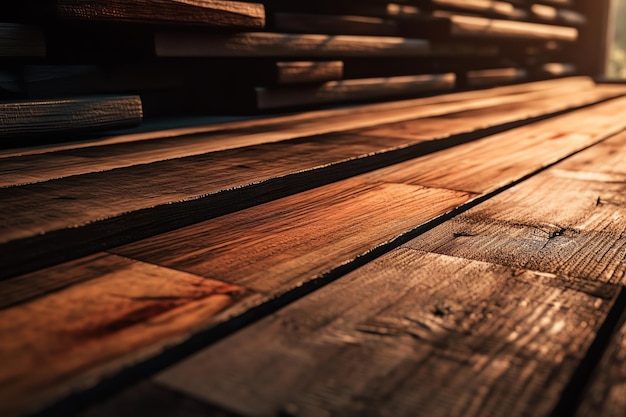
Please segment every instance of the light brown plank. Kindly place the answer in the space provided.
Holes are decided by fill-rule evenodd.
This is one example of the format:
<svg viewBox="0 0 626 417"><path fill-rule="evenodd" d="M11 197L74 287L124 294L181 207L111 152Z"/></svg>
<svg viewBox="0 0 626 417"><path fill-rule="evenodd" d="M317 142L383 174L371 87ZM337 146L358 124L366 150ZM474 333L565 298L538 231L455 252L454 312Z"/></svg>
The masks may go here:
<svg viewBox="0 0 626 417"><path fill-rule="evenodd" d="M428 55L430 44L427 40L404 38L399 37L332 35L263 33L261 32L239 33L231 35L220 35L193 33L157 32L154 38L155 55L159 57L317 57L368 57L405 56Z"/></svg>
<svg viewBox="0 0 626 417"><path fill-rule="evenodd" d="M508 83L519 82L527 78L528 74L525 69L517 68L499 68L494 69L470 71L466 74L467 79L466 81L468 86L473 87L482 87Z"/></svg>
<svg viewBox="0 0 626 417"><path fill-rule="evenodd" d="M592 281L608 282L624 285L626 281L626 188L625 152L626 135L622 134L567 161L499 195L416 239L409 247L450 255L566 275Z"/></svg>
<svg viewBox="0 0 626 417"><path fill-rule="evenodd" d="M346 264L424 223L447 212L471 199L471 194L453 191L377 181L364 182L359 176L244 210L113 249L114 253L177 269L247 287L259 292L274 296L331 272L342 264Z"/></svg>
<svg viewBox="0 0 626 417"><path fill-rule="evenodd" d="M390 167L386 177L389 181L460 190L477 193L488 192L496 187L510 183L513 178L519 179L524 177L528 165L540 168L560 160L566 147L579 150L622 131L625 125L620 121L622 112L626 110L626 100L620 99L614 101L598 105L488 137L482 140L419 158L421 170L415 170L410 161ZM463 124L463 113L441 117L441 123L454 123L456 117L460 117ZM405 130L397 135L409 135L416 125L404 124ZM372 130L373 134L383 135L384 131ZM504 146L507 152L501 152Z"/></svg>
<svg viewBox="0 0 626 417"><path fill-rule="evenodd" d="M64 18L91 21L109 21L116 22L186 24L206 26L228 27L263 28L265 24L265 11L262 4L235 1L207 0L194 1L184 0L101 0L97 2L82 0L54 0L55 9L58 16Z"/></svg>
<svg viewBox="0 0 626 417"><path fill-rule="evenodd" d="M289 415L308 416L332 415L351 416L376 415L411 416L419 415L438 416L548 416L593 339L617 292L617 287L599 284L592 288L573 279L405 249L399 249L373 262L244 330L225 339L158 375L155 379L159 384L245 416Z"/></svg>
<svg viewBox="0 0 626 417"><path fill-rule="evenodd" d="M343 61L288 61L286 62L276 62L276 69L277 72L276 79L277 84L283 85L290 84L314 83L340 80L343 76Z"/></svg>
<svg viewBox="0 0 626 417"><path fill-rule="evenodd" d="M508 2L489 0L432 0L425 3L431 3L431 7L458 9L465 11L492 14L514 19L522 19L526 18L528 14L525 10L515 7L515 5Z"/></svg>
<svg viewBox="0 0 626 417"><path fill-rule="evenodd" d="M111 255L99 255L86 262L82 261L66 264L50 271L43 271L22 278L34 285L51 285L42 278L49 272L49 280L63 279L60 272L72 271L75 278L81 278L84 283L69 287L14 307L0 310L0 356L4 359L0 372L0 412L3 416L18 415L39 410L48 404L75 391L90 388L105 376L159 353L165 349L185 341L209 320L215 321L220 312L250 294L241 287Z"/></svg>

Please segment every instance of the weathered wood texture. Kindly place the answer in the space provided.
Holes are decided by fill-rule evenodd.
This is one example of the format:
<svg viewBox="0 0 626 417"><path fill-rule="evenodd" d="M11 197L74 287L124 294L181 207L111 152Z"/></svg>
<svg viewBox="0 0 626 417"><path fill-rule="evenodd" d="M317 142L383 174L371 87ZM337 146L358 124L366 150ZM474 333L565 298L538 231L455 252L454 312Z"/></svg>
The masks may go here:
<svg viewBox="0 0 626 417"><path fill-rule="evenodd" d="M3 252L0 256L4 269L0 275L4 277L90 253L97 250L169 230L256 204L395 162L398 156L405 159L429 149L409 149L410 144L393 135L387 138L332 136L305 138L297 141L265 145L160 162L97 173L75 176L33 184L0 189L3 203L0 207ZM617 113L624 105L623 99L582 112L590 120L588 136L566 134L567 130L558 132L562 140L549 141L550 158L559 158L598 140L624 123ZM516 149L525 159L497 176L506 182L509 175L525 175L528 162L535 167L534 147L520 140L522 149ZM467 126L442 124L438 118L431 126L444 129L429 139L468 132ZM551 123L576 125L582 118L577 115L570 115ZM613 110L614 117L593 122L594 114ZM509 164L506 155L500 155L491 165ZM546 128L544 124L529 128L533 135ZM337 153L315 151L336 146ZM475 161L472 169L486 172ZM416 146L425 139L413 139L412 143ZM511 115L494 113L497 119ZM501 137L494 137L489 143L502 141ZM449 160L450 166L457 166L458 160ZM483 144L482 153L493 146ZM341 145L344 140L350 145L347 150ZM194 180L189 179L187 172L194 172ZM454 171L461 180L470 179ZM253 169L258 171L252 179L249 174ZM453 189L465 190L462 184ZM509 138L521 132L511 132ZM528 116L523 109L522 118ZM408 168L411 176L417 175Z"/></svg>
<svg viewBox="0 0 626 417"><path fill-rule="evenodd" d="M399 36L397 23L392 20L373 17L363 16L323 15L288 13L275 13L272 17L272 22L271 29L277 32L308 33L319 34L342 35L392 36Z"/></svg>
<svg viewBox="0 0 626 417"><path fill-rule="evenodd" d="M154 38L155 55L159 57L236 57L240 56L253 57L273 56L290 57L358 57L415 56L428 54L430 45L426 40L395 37L379 37L339 35L293 34L263 33L239 33L231 35L219 35L194 33L157 32Z"/></svg>
<svg viewBox="0 0 626 417"><path fill-rule="evenodd" d="M137 96L111 96L107 97L90 97L70 99L0 102L0 147L5 140L24 137L45 136L64 134L72 134L135 126L141 122L143 115L141 99Z"/></svg>
<svg viewBox="0 0 626 417"><path fill-rule="evenodd" d="M367 127L413 119L418 119L467 110L484 108L495 116L497 109L510 103L534 102L540 100L554 101L556 107L547 107L546 112L563 110L569 107L570 100L579 106L626 93L626 89L617 87L595 89L599 95L592 93L592 83L586 78L567 79L533 83L521 86L502 87L478 92L457 93L434 97L354 107L347 110L342 109L308 112L295 115L193 128L188 128L115 137L94 143L77 143L32 150L6 151L0 167L0 186L17 185L141 164L167 159L179 158L240 147ZM543 106L536 104L523 111L528 118L544 113ZM550 97L567 94L575 95L567 100L550 100ZM518 116L512 112L507 121L513 121ZM507 113L513 109L506 108Z"/></svg>
<svg viewBox="0 0 626 417"><path fill-rule="evenodd" d="M281 85L290 84L313 83L332 81L336 81L342 79L344 66L342 61L290 61L286 62L276 62L276 83Z"/></svg>
<svg viewBox="0 0 626 417"><path fill-rule="evenodd" d="M265 24L265 12L262 4L233 1L209 0L190 1L186 0L101 0L97 2L82 0L53 0L57 15L64 18L92 21L132 22L137 23L168 23L241 28L263 28Z"/></svg>
<svg viewBox="0 0 626 417"><path fill-rule="evenodd" d="M410 244L412 248L517 267L576 277L580 279L626 285L626 203L624 199L626 171L624 146L626 142L626 135L621 134L499 195L419 237Z"/></svg>
<svg viewBox="0 0 626 417"><path fill-rule="evenodd" d="M0 356L6 359L0 369L0 415L15 415L38 410L60 396L69 395L73 390L89 388L105 375L158 353L165 348L184 341L208 320L212 319L222 310L249 294L243 288L177 271L126 259L118 256L101 254L85 260L81 260L65 265L65 275L61 270L41 271L29 276L22 277L26 291L43 286L50 290L55 285L83 284L63 288L19 306L0 310L0 334L4 335L0 341ZM2 294L3 305L10 304L17 297L30 298L18 292Z"/></svg>
<svg viewBox="0 0 626 417"><path fill-rule="evenodd" d="M463 416L548 416L564 387L573 374L613 302L617 287L597 284L592 292L577 280L457 258L425 253L403 248L383 257L165 371L155 378L158 383L224 408L248 416L288 415L313 416L326 415Z"/></svg>

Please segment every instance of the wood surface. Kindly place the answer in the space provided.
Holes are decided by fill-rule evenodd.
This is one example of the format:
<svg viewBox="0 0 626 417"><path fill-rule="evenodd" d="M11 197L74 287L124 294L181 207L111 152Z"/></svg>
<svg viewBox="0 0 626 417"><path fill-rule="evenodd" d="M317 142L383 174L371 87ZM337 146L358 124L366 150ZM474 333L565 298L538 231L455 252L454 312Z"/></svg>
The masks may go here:
<svg viewBox="0 0 626 417"><path fill-rule="evenodd" d="M515 7L515 5L509 2L489 0L428 0L419 2L417 4L423 4L430 8L446 8L454 10L459 10L490 15L504 16L508 18L519 19L523 19L527 17L528 13L523 9Z"/></svg>
<svg viewBox="0 0 626 417"><path fill-rule="evenodd" d="M5 416L21 414L38 410L60 396L71 394L72 389L85 389L95 384L101 377L187 339L203 323L249 294L240 287L111 255L101 255L87 263L80 261L64 266L85 281L82 285L70 286L16 307L0 310L0 334L13 336L1 338L0 351L3 358L12 358L0 368L0 413ZM43 277L47 271L39 271L38 275L23 278L37 284L49 285ZM57 270L48 279L60 274Z"/></svg>
<svg viewBox="0 0 626 417"><path fill-rule="evenodd" d="M428 55L430 43L426 40L395 37L372 36L365 36L302 34L258 33L253 32L228 35L221 35L197 33L167 32L157 32L154 37L154 44L156 57L325 57L339 58L346 57L364 57L411 56Z"/></svg>
<svg viewBox="0 0 626 417"><path fill-rule="evenodd" d="M276 69L277 73L276 80L277 84L282 85L291 84L314 83L318 83L330 81L336 81L342 79L344 66L342 61L288 61L286 62L276 62Z"/></svg>
<svg viewBox="0 0 626 417"><path fill-rule="evenodd" d="M95 250L184 226L261 202L280 197L413 157L430 151L426 143L420 146L420 142L451 138L458 134L479 135L472 125L443 123L439 117L429 122L422 119L419 124L430 130L421 137L408 140L399 125L399 135L379 134L353 137L349 134L317 136L289 142L263 145L158 162L107 171L50 180L44 182L0 189L1 200L0 211L3 252L0 256L4 268L1 273L4 277L90 253ZM489 109L475 123L482 129L529 118L529 110L523 106L517 109L506 108L500 111ZM571 152L571 146L589 145L601 137L590 135L569 141L552 141L551 156L557 157L563 152ZM103 149L81 150L79 157L102 156ZM532 145L523 149L525 158L521 165L532 160ZM621 109L619 101L601 108L595 112ZM126 153L124 147L111 152L110 158ZM530 116L542 114L540 108L533 107ZM499 173L503 176L515 171L517 166ZM617 120L613 128L617 129L625 122ZM478 114L468 114L464 120L474 119ZM601 120L607 124L614 120L610 118ZM194 172L194 179L189 179L188 172ZM489 117L497 120L495 125L489 122ZM580 121L580 117L572 115L568 117ZM498 162L506 159L503 155Z"/></svg>
<svg viewBox="0 0 626 417"><path fill-rule="evenodd" d="M442 12L434 12L435 16L448 19L449 23L449 32L452 37L484 37L505 38L526 39L567 41L572 42L577 40L578 36L578 32L577 28L506 20L488 19L479 17L460 15L453 15Z"/></svg>
<svg viewBox="0 0 626 417"><path fill-rule="evenodd" d="M606 282L622 285L626 284L626 222L622 220L626 214L624 202L626 171L624 164L626 135L622 134L604 142L497 196L458 217L423 235L410 244L412 248L517 267L525 268L574 277L593 282Z"/></svg>
<svg viewBox="0 0 626 417"><path fill-rule="evenodd" d="M96 2L85 0L54 0L55 9L58 16L65 18L89 21L110 21L117 22L187 24L209 26L243 28L263 28L265 24L265 11L262 4L236 1L207 0L101 0Z"/></svg>
<svg viewBox="0 0 626 417"><path fill-rule="evenodd" d="M327 133L427 117L473 109L491 108L490 112L497 112L496 107L503 106L509 111L508 104L516 102L534 102L554 95L575 94L576 98L573 102L582 105L624 94L626 90L617 86L601 87L597 95L591 93L592 85L588 78L576 78L533 83L520 86L501 87L477 92L465 92L382 104L364 105L343 109L307 112L294 115L247 121L221 124L206 127L182 129L138 135L128 135L101 140L96 144L91 142L7 152L0 165L0 186L8 186L43 181L56 178L155 162L161 160L179 158L240 147L287 140L301 137L322 135ZM538 104L523 111L530 117L542 114L542 105ZM556 107L549 107L547 112L568 109L569 101L557 100Z"/></svg>
<svg viewBox="0 0 626 417"><path fill-rule="evenodd" d="M4 102L0 103L0 147L5 140L23 137L42 136L87 132L135 126L141 122L143 114L141 99L137 96L98 96L69 99L59 99Z"/></svg>
<svg viewBox="0 0 626 417"><path fill-rule="evenodd" d="M562 9L540 4L533 4L530 9L531 13L537 18L548 21L554 21L575 26L583 26L587 21L584 15L572 10Z"/></svg>
<svg viewBox="0 0 626 417"><path fill-rule="evenodd" d="M318 86L294 88L273 88L259 87L255 88L256 98L256 105L258 109L271 109L341 102L347 102L369 100L376 100L403 97L431 92L441 92L454 89L455 83L455 74L435 74L433 75L420 75L335 81L331 81Z"/></svg>
<svg viewBox="0 0 626 417"><path fill-rule="evenodd" d="M491 86L506 83L510 83L522 81L529 76L527 70L519 68L495 68L497 69L477 70L467 72L465 81L468 86L472 87Z"/></svg>
<svg viewBox="0 0 626 417"><path fill-rule="evenodd" d="M398 26L395 21L376 17L362 16L328 15L322 15L295 13L275 13L272 17L272 21L271 30L276 32L342 35L390 36L395 36L399 35Z"/></svg>
<svg viewBox="0 0 626 417"><path fill-rule="evenodd" d="M595 292L587 291L574 279L401 248L363 267L255 324L217 343L156 376L158 384L245 416L291 415L306 416L332 415L463 416L549 416L561 392L592 342L618 291L614 285L598 285Z"/></svg>
<svg viewBox="0 0 626 417"><path fill-rule="evenodd" d="M22 58L27 57L46 57L46 44L43 29L36 26L13 23L8 23L0 22L0 56L5 58L16 57Z"/></svg>

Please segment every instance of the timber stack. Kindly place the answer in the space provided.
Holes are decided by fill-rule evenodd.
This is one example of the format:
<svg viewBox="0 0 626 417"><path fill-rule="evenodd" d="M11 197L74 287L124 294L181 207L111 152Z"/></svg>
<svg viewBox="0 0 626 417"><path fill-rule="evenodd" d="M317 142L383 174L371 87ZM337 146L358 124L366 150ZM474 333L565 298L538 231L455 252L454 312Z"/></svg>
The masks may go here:
<svg viewBox="0 0 626 417"><path fill-rule="evenodd" d="M417 96L576 74L576 69L565 51L575 45L586 20L570 0L523 1L481 0L301 0L269 0L254 2L216 0L189 1L183 0L30 0L2 5L0 27L0 92L2 125L0 132L3 147L21 144L34 137L62 140L70 136L137 125L145 118L179 115L249 114L290 110L339 103L348 103Z"/></svg>

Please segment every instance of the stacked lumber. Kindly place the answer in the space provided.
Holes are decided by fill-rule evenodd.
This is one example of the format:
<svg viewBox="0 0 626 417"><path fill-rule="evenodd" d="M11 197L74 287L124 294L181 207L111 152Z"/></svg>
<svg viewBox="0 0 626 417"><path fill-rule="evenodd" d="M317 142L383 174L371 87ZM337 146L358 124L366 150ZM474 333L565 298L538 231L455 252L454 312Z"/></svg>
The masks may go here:
<svg viewBox="0 0 626 417"><path fill-rule="evenodd" d="M18 4L2 5L0 27L0 101L9 111L0 115L2 146L29 139L53 136L58 140L94 131L132 126L145 118L185 114L244 114L332 104L416 96L567 75L576 69L558 59L561 45L577 42L579 28L585 24L585 17L574 10L570 2L495 1L484 0L312 1L266 0L262 1L188 0L27 0ZM30 112L37 106L51 110ZM122 103L115 111L110 102Z"/></svg>

